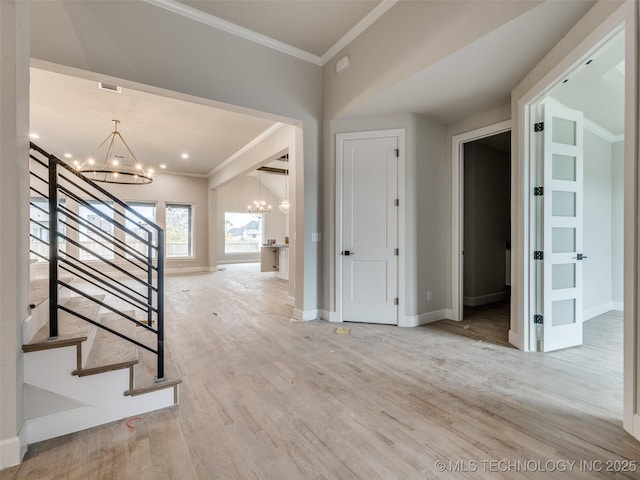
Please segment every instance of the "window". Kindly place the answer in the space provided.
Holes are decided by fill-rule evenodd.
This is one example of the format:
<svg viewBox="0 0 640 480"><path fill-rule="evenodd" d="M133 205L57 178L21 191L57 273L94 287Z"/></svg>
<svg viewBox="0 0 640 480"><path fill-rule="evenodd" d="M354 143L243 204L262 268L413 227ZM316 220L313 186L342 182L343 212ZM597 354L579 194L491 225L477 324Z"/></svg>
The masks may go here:
<svg viewBox="0 0 640 480"><path fill-rule="evenodd" d="M84 205L79 206L79 217L91 226L91 228L80 224L80 244L87 249L96 254L106 259L114 259L114 251L109 246L110 241L101 237L98 231L102 231L109 237L114 237L114 226L113 222L114 214L112 203L110 202L89 201L91 208ZM80 260L97 260L96 257L84 249L80 249ZM102 215L95 213L99 211Z"/></svg>
<svg viewBox="0 0 640 480"><path fill-rule="evenodd" d="M155 203L145 202L128 202L127 205L134 211L149 221L147 222L143 221L140 217L125 209L125 224L126 228L142 239L148 240L148 231L151 231L153 244L156 245L156 229L150 227L148 222L155 223L156 217L156 207ZM131 247L142 254L142 256L146 258L148 254L148 247L146 243L141 241L130 233L126 232L125 237L125 242ZM155 249L152 249L152 257L155 257L156 253ZM127 257L132 257L128 253Z"/></svg>
<svg viewBox="0 0 640 480"><path fill-rule="evenodd" d="M188 257L192 256L192 231L193 227L192 216L192 205L170 204L166 204L166 257Z"/></svg>
<svg viewBox="0 0 640 480"><path fill-rule="evenodd" d="M39 197L32 197L30 200L30 234L34 237L30 237L30 250L38 255L31 254L40 262L47 261L41 257L49 258L49 228L49 217L48 213L49 209L49 203L47 198ZM58 247L59 251L65 251L66 247L66 242L64 237L66 234L65 224L66 218L61 212L59 219L58 230L63 237L59 237L58 242ZM59 207L65 207L65 200L59 200Z"/></svg>
<svg viewBox="0 0 640 480"><path fill-rule="evenodd" d="M263 215L259 214L239 213L225 212L225 254L256 253L260 251L263 235Z"/></svg>

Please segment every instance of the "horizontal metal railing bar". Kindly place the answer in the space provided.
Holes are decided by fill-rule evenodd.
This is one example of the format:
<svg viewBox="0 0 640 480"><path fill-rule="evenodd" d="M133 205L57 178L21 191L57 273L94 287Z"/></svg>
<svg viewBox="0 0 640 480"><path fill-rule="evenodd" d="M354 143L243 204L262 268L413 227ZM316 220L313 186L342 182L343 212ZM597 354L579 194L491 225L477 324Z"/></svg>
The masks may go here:
<svg viewBox="0 0 640 480"><path fill-rule="evenodd" d="M30 190L31 190L37 193L41 197L38 197L46 200L48 200L48 195L46 195L41 192L34 187L32 186L30 186Z"/></svg>
<svg viewBox="0 0 640 480"><path fill-rule="evenodd" d="M145 224L156 230L161 228L147 218L141 215L123 201L107 192L107 197L121 206L127 211L132 213L141 220L145 222ZM68 177L61 173L60 177L67 181L79 190L92 198L96 201L109 206L119 215L123 218L126 218L125 214L114 208L99 197L95 195L79 185ZM145 227L140 227L148 233L152 233L152 230L150 230ZM99 187L92 183L91 187ZM81 177L85 180L90 180L83 176Z"/></svg>
<svg viewBox="0 0 640 480"><path fill-rule="evenodd" d="M74 276L74 278L78 278L91 285L98 288L101 291L111 295L120 300L126 303L132 307L148 315L148 310L119 295L112 290L91 280L87 278L82 274L78 272L61 265L60 269L65 271Z"/></svg>
<svg viewBox="0 0 640 480"><path fill-rule="evenodd" d="M48 210L46 210L39 206L31 202L30 201L30 205L39 210L47 215L49 215L49 214Z"/></svg>
<svg viewBox="0 0 640 480"><path fill-rule="evenodd" d="M113 262L107 259L76 241L66 236L68 242L71 244L95 257L104 263L110 266L124 274L130 278L136 281L141 284L154 289L155 290L154 286L139 278L129 272Z"/></svg>
<svg viewBox="0 0 640 480"><path fill-rule="evenodd" d="M49 159L53 158L62 167L78 178L83 182L89 185L102 194L132 213L141 220L145 222L147 226L158 231L163 229L158 225L137 212L120 199L101 187L95 182L83 175L65 162L47 152L37 145L30 141L31 148ZM35 160L46 168L49 166L32 155L29 155ZM67 181L71 181L68 177Z"/></svg>
<svg viewBox="0 0 640 480"><path fill-rule="evenodd" d="M49 246L49 242L44 240L39 237L36 236L32 234L30 234L30 238L34 238L33 239L42 243L46 245L47 246Z"/></svg>
<svg viewBox="0 0 640 480"><path fill-rule="evenodd" d="M136 345L153 353L157 355L158 351L146 345L145 345L138 341L129 337L106 326L98 322L68 308L63 305L59 305L58 309L62 310L81 319L113 334Z"/></svg>
<svg viewBox="0 0 640 480"><path fill-rule="evenodd" d="M59 206L60 210L66 214L70 219L81 225L99 236L105 240L124 250L146 266L149 266L155 269L154 265L148 263L146 258L125 242L115 236L104 231L96 227L86 220L81 217L77 214L64 206ZM85 233L80 232L77 228L72 227L67 222L62 222L80 234L95 240L95 238ZM135 265L142 269L146 271L146 268ZM130 259L124 258L131 263ZM115 249L111 251L115 253Z"/></svg>
<svg viewBox="0 0 640 480"><path fill-rule="evenodd" d="M72 262L66 262L71 264L75 264L75 263L83 265L84 269L93 271L94 272L105 277L111 281L134 293L144 299L148 297L127 285L114 278L102 271L86 263L70 254L66 253L65 257L74 261ZM155 286L154 289L155 292Z"/></svg>
<svg viewBox="0 0 640 480"><path fill-rule="evenodd" d="M138 264L139 263L134 262L121 253L117 251L112 249L106 244L98 240L92 236L87 233L82 233L76 226L72 225L65 221L60 222L65 225L70 229L77 232L81 235L86 237L92 241L101 246L115 255L123 259L127 262L143 271L143 272L147 272L147 268Z"/></svg>
<svg viewBox="0 0 640 480"><path fill-rule="evenodd" d="M144 221L146 225L157 231L161 230L161 227L156 224L133 209L123 201L98 185L92 180L76 170L65 162L58 159L60 165L67 170L73 175L80 178L83 182L88 184L95 189L124 208L127 211L129 211L135 215L140 220ZM60 172L60 177L73 184L83 191L97 200L101 200L100 198L95 196L83 189L74 181ZM125 216L122 213L118 212L121 216ZM143 227L147 231L150 233L152 232Z"/></svg>
<svg viewBox="0 0 640 480"><path fill-rule="evenodd" d="M114 307L104 302L93 297L87 293L73 286L68 283L59 280L58 284L76 293L110 311L117 314L140 327L146 328L149 331L155 334L157 334L156 330L144 323L139 321L132 317L120 311Z"/></svg>
<svg viewBox="0 0 640 480"><path fill-rule="evenodd" d="M148 234L153 234L156 228L148 229L145 225L155 225L151 220L141 215L132 208L132 207L125 203L126 207L124 211L119 210L99 196L96 195L87 190L82 187L72 179L64 175L60 174L60 178L64 180L91 198L93 201L98 202L112 210L117 215L124 220L133 220L132 218L127 216L127 213L133 213L137 216L139 220L143 221L145 224L138 227ZM142 241L145 240L142 236L137 238ZM114 222L118 222L116 221L114 215ZM110 197L109 200L113 200Z"/></svg>
<svg viewBox="0 0 640 480"><path fill-rule="evenodd" d="M124 208L132 213L141 220L145 222L148 226L157 231L159 231L163 229L158 225L137 212L124 202L100 186L95 182L83 175L65 162L55 157L59 164L75 176L80 178L83 182L88 184L93 188ZM40 149L41 153L48 155L48 154Z"/></svg>
<svg viewBox="0 0 640 480"><path fill-rule="evenodd" d="M96 234L103 239L110 243L114 243L120 250L123 250L145 266L142 266L134 262L129 258L123 256L113 249L112 251L117 255L133 265L146 272L148 266L157 271L157 268L154 264L147 261L147 258L130 245L124 242L114 235L109 234L102 230L96 227L76 213L64 206L60 205L57 207L70 219ZM82 235L94 240L96 239L90 235L79 230L63 220L61 220L62 223ZM108 248L102 242L98 242L103 247Z"/></svg>
<svg viewBox="0 0 640 480"><path fill-rule="evenodd" d="M38 163L46 169L48 169L48 165L40 159L35 156L32 154L30 154L30 158L37 162ZM49 154L45 152L35 145L36 144L31 143L31 148L34 149L34 148L44 155L48 158Z"/></svg>
<svg viewBox="0 0 640 480"><path fill-rule="evenodd" d="M35 220L30 218L30 222L38 226L43 229L48 231L49 229L49 227Z"/></svg>
<svg viewBox="0 0 640 480"><path fill-rule="evenodd" d="M65 193L72 198L78 203L86 208L90 209L94 213L109 223L114 225L124 232L129 234L143 243L148 243L148 240L143 238L137 234L120 222L108 216L103 212L96 208L94 206L90 201L83 199L63 186L58 186L59 190ZM115 212L117 212L117 210L103 200L90 194L89 192L84 192L89 195L96 201L106 206ZM84 191L82 188L75 185L82 191ZM153 244L152 247L157 248ZM153 233L149 231L148 233Z"/></svg>
<svg viewBox="0 0 640 480"><path fill-rule="evenodd" d="M45 185L48 184L48 180L35 173L32 171L30 171L30 174L34 177L42 181Z"/></svg>
<svg viewBox="0 0 640 480"><path fill-rule="evenodd" d="M39 257L48 262L49 261L48 257L45 256L35 251L30 249L30 253L35 255Z"/></svg>
<svg viewBox="0 0 640 480"><path fill-rule="evenodd" d="M149 310L154 311L158 311L154 306L140 300L128 293L112 285L103 278L100 277L82 269L77 265L67 259L60 258L60 261L72 267L71 269L61 265L60 268L70 273L79 277L83 280L99 288L103 289L123 301L145 312ZM96 281L94 282L88 279L83 275L85 275Z"/></svg>
<svg viewBox="0 0 640 480"><path fill-rule="evenodd" d="M52 303L51 319L57 318L57 311L62 310L151 352L157 356L157 378L164 377L164 329L163 325L164 309L163 305L164 261L164 230L130 206L66 163L31 142L30 158L36 163L31 164L30 173L34 178L49 186L49 195L45 195L32 185L29 189L45 199L65 196L87 209L115 228L113 235L95 226L57 201L48 201L48 212L34 202L29 202L34 208L49 216L49 228L32 218L32 224L52 232L54 236L50 241L50 259L35 251L30 252L50 263L50 278L50 289L59 285L118 315L123 319L148 330L157 336L156 349L55 302ZM57 275L58 267L116 299L147 314L146 324L141 322L110 305L59 279ZM55 247L59 238L65 239L72 245L115 270L111 275L102 271ZM139 268L148 275L146 282L104 256L79 243L80 238L87 238L109 252L108 256L114 255ZM147 293L143 294L110 276L119 272L134 281L136 288L145 287ZM118 231L126 233L126 239L135 239L137 247L146 246L146 255L116 235ZM58 231L59 222L81 236L75 240ZM133 216L144 222L133 230L128 225ZM40 175L37 164L49 171L48 180ZM157 319L157 330L152 327L152 320L154 313ZM32 239L48 244L40 238L30 233ZM155 270L157 287L153 287ZM104 213L101 204L109 209ZM86 229L86 234L80 231L81 227ZM36 154L46 157L41 159Z"/></svg>

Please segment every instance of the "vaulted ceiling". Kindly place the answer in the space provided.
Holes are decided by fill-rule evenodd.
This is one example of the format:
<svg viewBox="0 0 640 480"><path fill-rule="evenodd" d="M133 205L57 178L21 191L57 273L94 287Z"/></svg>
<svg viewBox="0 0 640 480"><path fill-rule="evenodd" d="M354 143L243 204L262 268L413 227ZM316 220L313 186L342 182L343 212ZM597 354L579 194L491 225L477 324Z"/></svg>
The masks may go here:
<svg viewBox="0 0 640 480"><path fill-rule="evenodd" d="M68 153L80 158L90 155L112 129L111 119L121 120L120 130L139 159L157 165L166 164L167 170L204 176L258 136L274 126L274 121L204 105L123 88L121 93L99 90L97 82L32 68L31 91L31 129L40 135L42 146L60 155ZM351 111L352 115L377 115L401 111L423 113L445 125L471 114L505 104L513 87L593 4L592 0L581 0L576 2L545 2L437 64L389 89ZM363 29L395 4L395 0L315 0L293 1L259 0L254 1L144 0L151 4L205 22L213 28L222 28L258 42L272 40L275 48L290 46L310 62L321 64L336 52L336 48ZM189 159L181 159L181 153L189 153Z"/></svg>

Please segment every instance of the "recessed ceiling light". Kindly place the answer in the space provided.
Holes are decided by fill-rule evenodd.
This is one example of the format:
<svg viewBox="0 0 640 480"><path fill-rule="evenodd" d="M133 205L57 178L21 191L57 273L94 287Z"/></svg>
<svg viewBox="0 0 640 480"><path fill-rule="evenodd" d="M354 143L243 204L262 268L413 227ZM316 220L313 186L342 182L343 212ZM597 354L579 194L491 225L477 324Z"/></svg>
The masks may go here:
<svg viewBox="0 0 640 480"><path fill-rule="evenodd" d="M32 133L34 132L30 133L30 135L29 135L31 139L39 139L40 137L40 135L36 133Z"/></svg>
<svg viewBox="0 0 640 480"><path fill-rule="evenodd" d="M162 169L166 169L166 164L161 164L158 166Z"/></svg>
<svg viewBox="0 0 640 480"><path fill-rule="evenodd" d="M68 153L65 153L64 156L66 158L72 158L72 154Z"/></svg>
<svg viewBox="0 0 640 480"><path fill-rule="evenodd" d="M181 156L182 159L187 159L189 158L189 154L187 153L182 153Z"/></svg>

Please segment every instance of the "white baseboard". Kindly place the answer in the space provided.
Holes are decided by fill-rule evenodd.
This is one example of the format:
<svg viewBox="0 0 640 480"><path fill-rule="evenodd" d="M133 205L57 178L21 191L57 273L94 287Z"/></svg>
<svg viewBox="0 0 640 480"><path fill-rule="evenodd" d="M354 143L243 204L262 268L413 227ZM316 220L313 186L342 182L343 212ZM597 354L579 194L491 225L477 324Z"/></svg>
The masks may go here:
<svg viewBox="0 0 640 480"><path fill-rule="evenodd" d="M452 309L441 309L435 311L423 313L418 315L410 315L400 319L398 325L398 326L403 327L414 327L441 320L451 318L452 316Z"/></svg>
<svg viewBox="0 0 640 480"><path fill-rule="evenodd" d="M633 415L633 419L632 432L630 432L636 439L640 441L640 415L636 413L636 414Z"/></svg>
<svg viewBox="0 0 640 480"><path fill-rule="evenodd" d="M520 336L517 333L510 329L508 333L508 340L510 344L521 350L525 350L526 351L521 344L520 340Z"/></svg>
<svg viewBox="0 0 640 480"><path fill-rule="evenodd" d="M287 304L291 306L295 306L295 297L289 296L287 298Z"/></svg>
<svg viewBox="0 0 640 480"><path fill-rule="evenodd" d="M321 309L320 312L320 319L331 322L332 323L336 323L338 322L337 317L337 313L325 309Z"/></svg>
<svg viewBox="0 0 640 480"><path fill-rule="evenodd" d="M0 441L0 469L7 468L19 464L22 460L23 456L21 442L19 436L16 436Z"/></svg>
<svg viewBox="0 0 640 480"><path fill-rule="evenodd" d="M120 416L102 409L92 406L84 406L78 408L57 413L33 419L27 420L28 442L33 443L79 431L121 419Z"/></svg>
<svg viewBox="0 0 640 480"><path fill-rule="evenodd" d="M496 302L508 299L509 297L509 291L501 291L485 295L474 297L463 297L463 304L467 306L477 306Z"/></svg>
<svg viewBox="0 0 640 480"><path fill-rule="evenodd" d="M251 263L260 263L260 259L259 257L257 258L248 258L233 260L235 259L220 259L216 262L219 264L230 264Z"/></svg>
<svg viewBox="0 0 640 480"><path fill-rule="evenodd" d="M307 310L303 311L298 309L293 308L293 320L298 321L308 321L317 320L319 317L319 309Z"/></svg>
<svg viewBox="0 0 640 480"><path fill-rule="evenodd" d="M184 268L171 268L169 269L165 268L165 274L169 275L184 274L204 272L209 272L209 267L188 267Z"/></svg>
<svg viewBox="0 0 640 480"><path fill-rule="evenodd" d="M585 309L583 313L583 321L586 321L603 314L613 310L619 311L623 311L624 307L622 302L617 302L609 301L596 306L589 309Z"/></svg>

